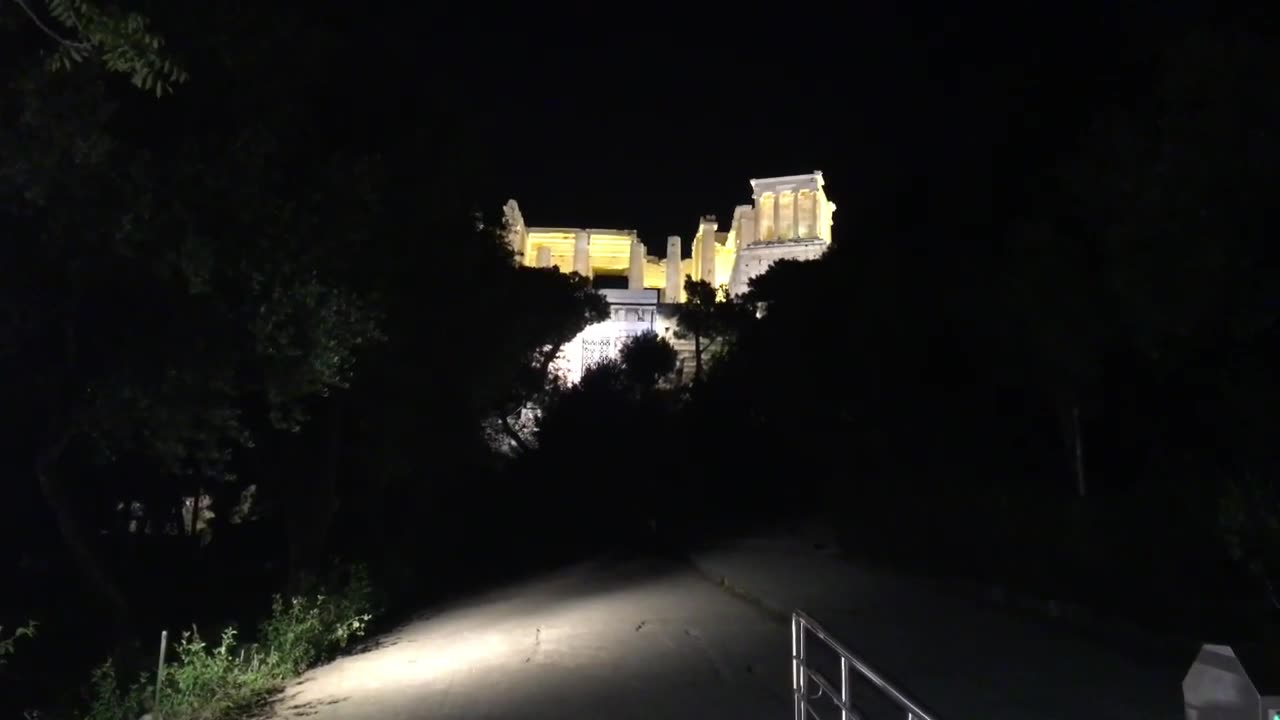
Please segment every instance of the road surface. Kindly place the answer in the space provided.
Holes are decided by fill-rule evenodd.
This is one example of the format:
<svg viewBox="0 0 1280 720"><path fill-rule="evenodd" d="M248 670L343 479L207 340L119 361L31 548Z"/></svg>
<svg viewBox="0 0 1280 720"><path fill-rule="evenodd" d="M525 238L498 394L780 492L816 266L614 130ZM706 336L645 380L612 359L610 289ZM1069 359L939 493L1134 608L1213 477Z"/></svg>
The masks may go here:
<svg viewBox="0 0 1280 720"><path fill-rule="evenodd" d="M373 642L370 649L308 672L283 695L274 717L325 720L594 720L773 719L790 717L790 630L779 608L803 608L944 720L1171 720L1182 717L1180 682L1195 650L1099 641L1083 627L1043 623L981 605L910 580L873 574L795 542L769 538L693 555L693 564L660 559L598 560L432 611ZM868 720L903 717L855 677L853 697ZM838 677L836 658L814 641L808 654L815 667L833 680ZM722 576L729 585L756 598L752 604L706 579ZM825 700L814 704L824 717L840 717Z"/></svg>
<svg viewBox="0 0 1280 720"><path fill-rule="evenodd" d="M803 609L850 649L896 683L941 720L1181 720L1184 716L1181 683L1199 647L1184 639L1159 637L1124 624L1093 619L1036 617L990 601L989 595L918 578L873 571L845 560L830 539L831 530L815 527L790 535L774 533L722 544L691 555L699 570L753 596L760 603L784 615L794 608ZM903 718L876 693L864 697L865 682L852 683L856 703L868 720ZM814 665L828 678L838 677L838 660L818 643L812 643ZM838 717L825 710L823 718Z"/></svg>
<svg viewBox="0 0 1280 720"><path fill-rule="evenodd" d="M287 690L277 705L274 717L319 720L476 720L497 719L546 720L731 718L775 720L790 716L790 630L752 605L723 591L688 565L656 559L631 560L603 560L574 566L542 579L507 588L425 615L374 641L368 649L309 672Z"/></svg>

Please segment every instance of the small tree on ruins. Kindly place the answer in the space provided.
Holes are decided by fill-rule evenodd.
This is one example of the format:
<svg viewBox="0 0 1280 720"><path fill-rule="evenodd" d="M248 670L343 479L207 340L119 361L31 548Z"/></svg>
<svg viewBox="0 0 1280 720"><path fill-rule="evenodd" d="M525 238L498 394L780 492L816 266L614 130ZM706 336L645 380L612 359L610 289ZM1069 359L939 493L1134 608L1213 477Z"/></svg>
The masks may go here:
<svg viewBox="0 0 1280 720"><path fill-rule="evenodd" d="M754 316L749 307L728 294L727 286L714 287L704 280L696 280L687 275L684 286L686 301L677 309L677 323L676 338L683 340L692 340L694 345L694 382L699 385L704 378L707 361L712 355L724 352L741 330Z"/></svg>

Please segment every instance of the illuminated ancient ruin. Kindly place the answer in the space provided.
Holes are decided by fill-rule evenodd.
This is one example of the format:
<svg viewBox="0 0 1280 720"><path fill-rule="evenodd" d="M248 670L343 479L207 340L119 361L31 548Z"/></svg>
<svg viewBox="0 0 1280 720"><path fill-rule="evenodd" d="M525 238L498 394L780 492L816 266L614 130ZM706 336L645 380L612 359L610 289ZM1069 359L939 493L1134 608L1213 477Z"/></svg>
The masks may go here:
<svg viewBox="0 0 1280 720"><path fill-rule="evenodd" d="M532 267L554 267L594 279L607 276L625 278L626 289L601 289L611 305L611 319L588 328L563 350L559 371L572 383L592 364L613 356L625 338L650 330L672 339L679 349L686 350L674 337L674 305L684 301L683 285L686 275L726 289L731 296L747 292L749 282L779 259L811 260L821 256L830 245L835 204L826 197L822 172L750 180L754 203L735 207L728 230L721 230L715 216L701 217L694 237L691 257L682 257L680 236L668 236L665 257L647 256L645 245L634 230L587 228L528 227L514 199L505 205L509 243L520 264Z"/></svg>

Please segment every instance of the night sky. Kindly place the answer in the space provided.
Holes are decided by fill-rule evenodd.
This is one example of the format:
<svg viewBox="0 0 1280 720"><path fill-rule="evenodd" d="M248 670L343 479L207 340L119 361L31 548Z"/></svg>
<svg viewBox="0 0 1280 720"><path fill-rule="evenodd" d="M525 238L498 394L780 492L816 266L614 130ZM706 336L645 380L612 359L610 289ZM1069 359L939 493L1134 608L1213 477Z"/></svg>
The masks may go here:
<svg viewBox="0 0 1280 720"><path fill-rule="evenodd" d="M988 218L994 204L1017 201L1026 180L1071 146L1089 116L1141 73L1145 33L1155 32L1154 15L1137 22L1133 9L1063 7L1037 17L877 3L839 13L820 11L789 21L782 9L776 23L795 39L762 37L774 23L756 23L709 14L671 23L642 17L613 20L597 28L590 17L571 18L555 30L549 17L492 31L475 61L433 70L447 76L465 125L478 137L491 167L491 192L517 197L530 224L637 228L652 250L670 233L690 241L700 214L717 214L726 228L734 205L750 201L749 178L824 170L830 195L840 206L837 235L856 233L861 215L899 211L905 196L923 203L965 187L964 211Z"/></svg>
<svg viewBox="0 0 1280 720"><path fill-rule="evenodd" d="M755 12L662 14L618 11L532 10L492 13L466 7L408 12L400 5L353 6L324 2L331 52L307 50L304 38L286 34L303 51L294 58L282 47L281 79L328 142L350 143L394 155L397 135L419 139L413 156L469 184L465 196L500 205L514 196L531 225L636 228L652 250L664 253L666 235L680 234L688 244L701 214L717 214L726 228L734 205L749 202L751 178L824 170L830 196L840 205L837 236L915 215L919 207L942 201L979 223L1023 202L1038 175L1073 148L1081 132L1102 107L1127 101L1147 77L1153 49L1167 31L1207 14L1190 3L1060 3L1017 12L993 4L958 7L929 3L866 3L837 12L778 8L776 22ZM179 43L215 43L204 38L176 38Z"/></svg>
<svg viewBox="0 0 1280 720"><path fill-rule="evenodd" d="M1168 29L1205 14L1168 2L1155 9L1130 3L1062 3L1016 12L992 5L960 8L931 3L869 3L837 12L779 10L776 21L757 21L755 12L677 14L539 9L484 15L469 7L407 13L400 5L328 6L336 53L298 58L288 72L294 82L309 83L317 108L311 118L334 137L392 153L397 132L423 138L432 156L497 205L514 196L531 225L635 228L653 251L663 253L667 234L680 234L688 245L701 214L717 214L726 228L734 206L750 200L749 179L822 170L840 210L838 237L934 202L948 202L980 223L999 205L1018 206L1035 176L1072 148L1080 132L1101 107L1124 100L1142 83L1154 43Z"/></svg>

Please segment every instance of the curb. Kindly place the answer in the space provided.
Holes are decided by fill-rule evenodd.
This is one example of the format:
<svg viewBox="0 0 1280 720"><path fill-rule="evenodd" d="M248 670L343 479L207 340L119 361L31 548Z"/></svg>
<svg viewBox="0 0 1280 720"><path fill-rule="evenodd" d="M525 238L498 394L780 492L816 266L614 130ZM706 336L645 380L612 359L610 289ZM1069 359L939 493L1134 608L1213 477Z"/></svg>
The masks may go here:
<svg viewBox="0 0 1280 720"><path fill-rule="evenodd" d="M1019 612L1032 614L1067 623L1092 622L1097 620L1094 612L1086 606L1046 598L1039 594L1011 589L1001 585L955 579L922 578L934 589L943 593L963 595L981 603Z"/></svg>
<svg viewBox="0 0 1280 720"><path fill-rule="evenodd" d="M692 556L688 556L687 560L692 567L709 582L720 588L725 592L752 605L763 612L776 622L787 626L791 621L792 612L766 600L729 581L727 577L716 572L697 560Z"/></svg>
<svg viewBox="0 0 1280 720"><path fill-rule="evenodd" d="M1064 626L1078 632L1114 637L1123 636L1141 640L1144 645L1153 644L1174 649L1185 643L1183 639L1145 630L1122 619L1105 616L1086 606L1046 598L1037 594L971 580L933 578L915 575L915 579L934 592L956 596L978 605L1040 621ZM725 592L756 607L776 622L787 626L791 620L793 609L781 606L732 581L720 572L689 554L687 558L690 565L709 582L719 587ZM840 556L839 563L849 563L849 559Z"/></svg>
<svg viewBox="0 0 1280 720"><path fill-rule="evenodd" d="M950 595L982 607L1020 617L1035 622L1050 624L1095 637L1105 643L1118 641L1136 642L1143 646L1174 652L1198 645L1198 641L1173 633L1150 629L1122 616L1105 612L1089 605L1055 599L1042 593L1014 588L1007 585L971 579L931 577L923 574L907 573L899 577L917 583L933 592ZM857 565L857 561L842 551L841 562Z"/></svg>
<svg viewBox="0 0 1280 720"><path fill-rule="evenodd" d="M986 606L1080 629L1104 630L1140 636L1147 640L1166 643L1182 639L1144 629L1132 622L1100 612L1090 606L1048 598L1041 594L1015 589L1002 585L957 579L924 578L928 586L940 592L959 595Z"/></svg>
<svg viewBox="0 0 1280 720"><path fill-rule="evenodd" d="M934 578L926 576L904 576L909 580L919 582L934 592L960 596L979 604L1072 625L1097 623L1100 619L1091 609L1077 604L1048 599L1037 594L971 580ZM742 586L731 581L728 577L690 555L686 559L704 578L731 594L750 603L782 622L790 622L792 611L769 601ZM841 553L833 558L843 565L852 562Z"/></svg>

